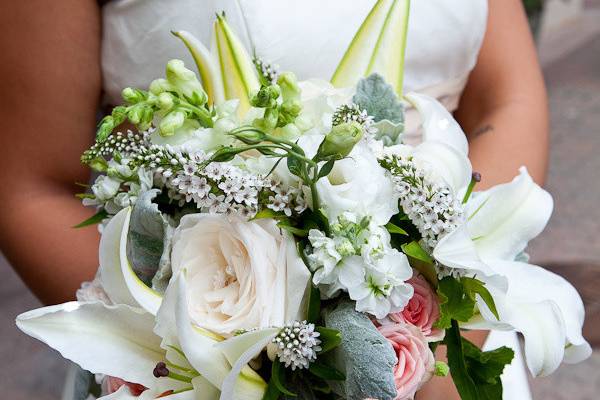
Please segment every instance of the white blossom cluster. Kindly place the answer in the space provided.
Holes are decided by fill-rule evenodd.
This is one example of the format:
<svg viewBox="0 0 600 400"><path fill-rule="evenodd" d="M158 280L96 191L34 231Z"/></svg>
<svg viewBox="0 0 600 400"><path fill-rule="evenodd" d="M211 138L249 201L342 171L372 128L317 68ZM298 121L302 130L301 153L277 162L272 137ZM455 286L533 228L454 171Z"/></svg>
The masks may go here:
<svg viewBox="0 0 600 400"><path fill-rule="evenodd" d="M348 104L344 104L337 108L332 117L332 125L334 126L350 122L356 122L362 125L365 137L370 137L376 132L376 128L373 126L374 122L372 117L368 115L366 111L361 109L358 105L352 103Z"/></svg>
<svg viewBox="0 0 600 400"><path fill-rule="evenodd" d="M347 212L339 217L337 222L331 225L330 236L316 229L310 230L308 238L310 243L307 253L310 268L313 272L313 283L319 286L322 296L329 298L334 297L340 290L348 292L350 298L356 301L357 310L373 314L378 318L383 318L391 312L400 311L412 296L412 287L404 282L412 277L412 271L405 255L391 247L389 232L383 227L375 225L366 218L359 221L354 214Z"/></svg>
<svg viewBox="0 0 600 400"><path fill-rule="evenodd" d="M138 194L153 187L166 188L169 199L181 206L187 203L193 203L198 208L211 213L238 213L249 218L255 216L261 206L283 213L287 216L305 211L307 205L301 188L288 186L276 180L262 177L243 169L243 165L235 166L229 163L206 163L210 155L201 151L187 152L169 145L162 146L151 144L149 140L152 130L137 135L129 131L126 135L119 133L112 136L105 142L94 145L84 156L83 161L89 163L102 157L118 155L118 163L115 157L108 162L107 175L100 175L92 187L93 194L84 199L85 205L102 205L111 215L134 203Z"/></svg>
<svg viewBox="0 0 600 400"><path fill-rule="evenodd" d="M257 70L269 83L273 84L277 83L278 78L279 74L278 67L275 65L266 62L260 58L256 57L253 60L253 61Z"/></svg>
<svg viewBox="0 0 600 400"><path fill-rule="evenodd" d="M395 188L400 196L400 203L404 212L417 228L422 236L422 241L429 249L433 249L440 239L445 235L455 230L464 220L462 203L455 197L452 191L448 186L435 183L428 180L425 172L417 168L410 157L388 156L381 161L382 165L392 173Z"/></svg>
<svg viewBox="0 0 600 400"><path fill-rule="evenodd" d="M315 330L315 325L311 323L295 321L282 328L278 335L273 339L273 343L276 347L276 354L280 362L284 363L286 368L291 368L292 370L301 369L308 369L311 362L317 360L317 354L321 349L321 340L319 339L320 333Z"/></svg>

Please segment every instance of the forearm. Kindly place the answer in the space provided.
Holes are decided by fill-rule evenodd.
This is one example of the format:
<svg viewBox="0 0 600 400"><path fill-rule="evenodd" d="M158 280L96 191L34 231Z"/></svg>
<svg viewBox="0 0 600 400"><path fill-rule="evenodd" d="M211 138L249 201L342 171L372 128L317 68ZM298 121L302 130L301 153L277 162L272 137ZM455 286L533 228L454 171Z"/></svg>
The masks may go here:
<svg viewBox="0 0 600 400"><path fill-rule="evenodd" d="M73 226L89 217L92 211L83 207L79 201L68 188L64 188L55 183L41 183L29 188L14 188L10 192L1 194L4 212L0 214L0 245L9 261L19 267L17 271L26 283L41 301L46 304L54 304L74 299L75 291L83 281L93 279L98 263L98 244L99 236L96 227L74 229Z"/></svg>
<svg viewBox="0 0 600 400"><path fill-rule="evenodd" d="M496 108L476 118L472 118L469 124L465 127L469 140L470 149L469 156L473 166L473 170L481 173L482 180L475 190L480 190L512 180L518 173L518 169L522 166L527 167L529 173L537 183L543 184L547 167L548 129L545 105L535 104L529 104L527 99L522 100L516 99L511 102ZM531 114L537 114L534 118Z"/></svg>

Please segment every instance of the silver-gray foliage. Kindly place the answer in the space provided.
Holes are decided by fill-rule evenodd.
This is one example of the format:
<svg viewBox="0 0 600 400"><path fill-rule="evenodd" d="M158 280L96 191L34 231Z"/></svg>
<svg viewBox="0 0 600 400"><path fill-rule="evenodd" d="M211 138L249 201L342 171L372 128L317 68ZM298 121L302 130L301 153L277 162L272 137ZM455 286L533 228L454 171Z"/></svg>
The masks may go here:
<svg viewBox="0 0 600 400"><path fill-rule="evenodd" d="M329 356L336 368L345 373L347 380L339 382L330 382L335 393L348 400L363 400L367 398L372 398L382 400L392 400L396 398L396 391L394 377L394 368L397 362L395 354L390 344L376 328L366 315L356 311L354 302L348 301L343 301L335 306L324 310L323 315L326 327L339 330L343 338L341 345L334 349Z"/></svg>
<svg viewBox="0 0 600 400"><path fill-rule="evenodd" d="M389 84L385 80L381 75L374 73L367 77L360 80L357 86L356 92L353 98L353 103L357 104L361 109L366 111L373 119L376 122L387 120L394 124L399 124L404 122L404 106L396 94L394 88Z"/></svg>
<svg viewBox="0 0 600 400"><path fill-rule="evenodd" d="M157 205L152 201L157 195L159 191L155 189L144 192L140 195L132 211L127 241L127 255L137 276L147 285L163 292L171 275L170 258L170 248L173 229L170 225L166 216L161 213Z"/></svg>

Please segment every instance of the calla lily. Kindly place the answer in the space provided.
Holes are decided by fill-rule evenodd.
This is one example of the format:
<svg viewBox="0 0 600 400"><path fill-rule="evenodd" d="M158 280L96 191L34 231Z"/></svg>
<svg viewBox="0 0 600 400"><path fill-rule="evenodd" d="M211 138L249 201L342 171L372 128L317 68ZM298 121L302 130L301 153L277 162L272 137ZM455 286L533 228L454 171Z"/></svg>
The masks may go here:
<svg viewBox="0 0 600 400"><path fill-rule="evenodd" d="M331 82L337 87L349 87L355 85L358 80L373 73L379 73L393 86L398 94L402 94L404 61L410 0L378 0L354 37L332 77Z"/></svg>
<svg viewBox="0 0 600 400"><path fill-rule="evenodd" d="M131 208L125 208L113 217L107 226L102 236L100 246L100 277L103 287L107 289L107 293L114 304L125 304L136 307L141 307L152 314L156 314L163 298L161 295L144 284L135 274L127 257L127 237L129 230L129 223L131 215Z"/></svg>
<svg viewBox="0 0 600 400"><path fill-rule="evenodd" d="M515 257L524 250L529 240L538 235L546 225L552 210L552 197L534 182L523 167L519 175L511 182L474 195L465 205L466 223L441 239L433 252L434 258L447 267L471 270L475 267L485 273L478 275L493 296L499 316L498 320L479 298L478 305L481 315L463 326L469 328L515 330L522 333L525 339L525 353L528 366L534 376L544 376L554 371L563 362L579 362L591 354L590 346L581 335L584 316L583 304L576 290L561 277L534 265L514 261Z"/></svg>
<svg viewBox="0 0 600 400"><path fill-rule="evenodd" d="M260 85L257 74L252 59L246 50L242 42L230 27L223 15L217 15L217 19L214 24L212 51L217 55L220 71L228 71L221 74L225 97L227 99L240 99L240 105L238 111L241 118L250 108L249 98L259 89Z"/></svg>

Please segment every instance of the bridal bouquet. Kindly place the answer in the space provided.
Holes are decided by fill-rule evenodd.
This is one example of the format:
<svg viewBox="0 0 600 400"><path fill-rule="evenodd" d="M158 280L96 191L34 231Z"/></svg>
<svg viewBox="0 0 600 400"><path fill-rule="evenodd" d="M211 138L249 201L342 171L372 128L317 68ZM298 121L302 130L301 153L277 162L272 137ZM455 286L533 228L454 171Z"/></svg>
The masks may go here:
<svg viewBox="0 0 600 400"><path fill-rule="evenodd" d="M331 83L313 80L298 82L292 72L283 72L257 57L251 58L222 15L216 17L213 52L186 32L174 32L192 52L200 78L180 60L168 61L165 78L153 80L148 90L123 89L124 103L101 121L95 144L82 155L82 162L100 173L90 190L81 196L85 205L97 207L97 214L79 226L100 223L101 238L97 279L82 286L77 301L43 308L19 315L17 325L26 333L43 341L102 381L102 400L149 399L264 400L285 399L412 399L425 382L450 373L463 399L502 399L502 369L513 360L513 350L506 347L484 352L461 335L468 329L515 330L523 335L527 365L535 376L551 374L561 363L583 361L592 351L580 333L585 312L576 290L559 276L527 263L526 243L541 232L552 211L552 198L522 169L512 182L476 192L481 176L470 168L467 139L455 120L436 100L413 92L400 97L402 57L387 57L384 45L365 56L361 53L368 29L355 37ZM420 114L423 142L415 146L403 143L404 109L413 106ZM437 346L446 346L447 363L433 359ZM397 29L382 41L397 44ZM135 131L119 129L125 121L137 127Z"/></svg>

